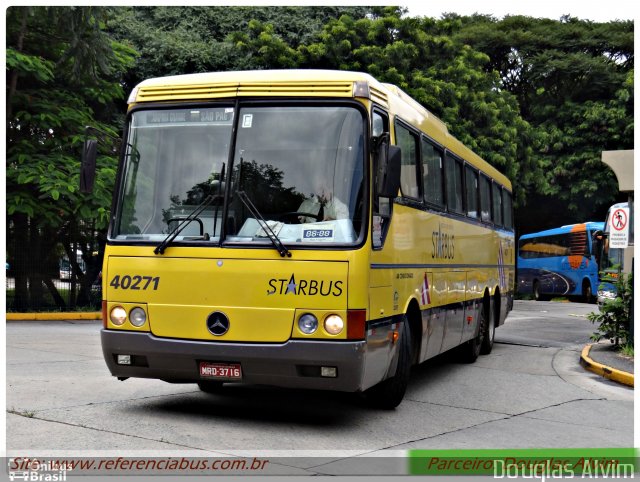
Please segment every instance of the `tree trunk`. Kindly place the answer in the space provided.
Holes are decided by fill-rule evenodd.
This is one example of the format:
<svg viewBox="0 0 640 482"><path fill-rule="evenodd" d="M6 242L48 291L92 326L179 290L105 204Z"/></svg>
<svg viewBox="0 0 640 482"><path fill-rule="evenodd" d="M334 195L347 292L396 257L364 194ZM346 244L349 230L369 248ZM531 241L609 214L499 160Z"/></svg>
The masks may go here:
<svg viewBox="0 0 640 482"><path fill-rule="evenodd" d="M66 304L64 300L59 293L54 283L49 277L46 277L42 280L48 289L57 307L61 310L66 310Z"/></svg>
<svg viewBox="0 0 640 482"><path fill-rule="evenodd" d="M94 282L97 280L102 269L106 240L104 233L96 233L99 245L98 248L98 257L86 257L92 261L86 263L87 269L82 279L77 301L77 305L80 307L88 306L92 304L92 302L98 304L98 300L92 296L93 286Z"/></svg>
<svg viewBox="0 0 640 482"><path fill-rule="evenodd" d="M17 90L18 71L14 69L11 73L9 85L9 91L7 95L7 101L6 112L7 120L9 121L13 115L12 110L13 98ZM22 14L21 25L16 45L18 51L22 51L27 30L27 23L30 7L20 7L22 10Z"/></svg>
<svg viewBox="0 0 640 482"><path fill-rule="evenodd" d="M15 275L15 295L13 308L17 311L26 311L29 306L29 297L27 269L27 260L29 259L28 244L28 217L23 213L13 215L14 229L15 255L15 265L14 269Z"/></svg>
<svg viewBox="0 0 640 482"><path fill-rule="evenodd" d="M42 234L34 221L30 223L29 249L30 261L28 268L30 300L30 307L40 309L45 306L44 297L44 288L43 279Z"/></svg>

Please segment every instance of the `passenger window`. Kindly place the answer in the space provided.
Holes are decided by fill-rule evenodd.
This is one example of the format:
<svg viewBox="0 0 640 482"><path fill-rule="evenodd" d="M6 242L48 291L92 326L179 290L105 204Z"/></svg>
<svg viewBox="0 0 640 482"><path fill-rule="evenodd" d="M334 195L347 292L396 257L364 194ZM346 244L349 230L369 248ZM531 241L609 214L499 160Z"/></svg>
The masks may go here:
<svg viewBox="0 0 640 482"><path fill-rule="evenodd" d="M513 229L514 225L513 224L513 214L512 195L507 190L503 191L504 213L504 224L505 228L509 229Z"/></svg>
<svg viewBox="0 0 640 482"><path fill-rule="evenodd" d="M463 213L463 192L462 169L462 163L456 159L446 154L445 160L446 178L446 191L447 205L449 210L458 213Z"/></svg>
<svg viewBox="0 0 640 482"><path fill-rule="evenodd" d="M443 185L443 171L442 152L423 138L421 141L421 153L423 169L423 188L425 201L440 206L444 206Z"/></svg>
<svg viewBox="0 0 640 482"><path fill-rule="evenodd" d="M418 145L418 137L407 129L397 124L396 125L396 143L402 150L401 173L401 190L403 197L408 197L416 199L420 199L420 194L418 182L418 167L417 163Z"/></svg>
<svg viewBox="0 0 640 482"><path fill-rule="evenodd" d="M492 202L493 200L493 213L494 221L496 225L502 225L503 221L502 216L502 204L501 187L497 184L493 182Z"/></svg>
<svg viewBox="0 0 640 482"><path fill-rule="evenodd" d="M467 216L474 218L478 218L478 172L470 166L466 166L465 169L466 201L467 209Z"/></svg>
<svg viewBox="0 0 640 482"><path fill-rule="evenodd" d="M480 189L480 200L481 216L481 220L485 222L491 222L492 218L491 213L491 187L489 179L485 176L481 175L479 179Z"/></svg>

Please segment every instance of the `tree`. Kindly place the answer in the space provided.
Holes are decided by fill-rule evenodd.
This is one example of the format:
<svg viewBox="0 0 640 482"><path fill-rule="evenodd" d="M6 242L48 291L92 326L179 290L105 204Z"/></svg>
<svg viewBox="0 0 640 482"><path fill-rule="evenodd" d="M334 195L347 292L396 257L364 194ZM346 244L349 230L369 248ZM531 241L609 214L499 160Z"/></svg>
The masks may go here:
<svg viewBox="0 0 640 482"><path fill-rule="evenodd" d="M326 22L345 13L360 19L372 10L366 7L301 7L293 6L271 7L221 7L217 6L191 7L111 7L107 29L114 39L132 46L140 53L138 62L127 74L125 80L127 88L132 89L138 82L151 77L202 72L290 67L295 66L298 46L314 41Z"/></svg>
<svg viewBox="0 0 640 482"><path fill-rule="evenodd" d="M41 304L45 284L60 306L63 302L50 278L50 271L57 268L57 246L62 246L78 270L72 241L76 240L82 223L104 231L106 226L116 163L113 152L105 151L99 161L100 180L92 197L78 193L80 151L85 125L99 126L104 131L114 133L115 113L120 108L116 104L124 95L118 79L123 70L132 65L133 51L111 40L103 33L104 9L95 7L10 7L7 11L7 162L6 166L8 224L15 242L9 248L16 279L15 309ZM78 271L85 293L97 275L99 263L89 250L93 248L84 243L84 255L91 270L85 275Z"/></svg>
<svg viewBox="0 0 640 482"><path fill-rule="evenodd" d="M522 201L529 187L536 184L543 175L539 167L532 162L531 138L533 134L528 123L520 116L517 98L500 87L500 80L496 71L487 72L488 56L437 32L435 20L427 18L405 18L401 10L389 6L373 18L354 19L346 15L328 22L320 36L319 42L298 47L304 58L302 67L335 68L368 72L380 80L396 84L446 123L451 133L515 181L516 200Z"/></svg>
<svg viewBox="0 0 640 482"><path fill-rule="evenodd" d="M614 174L600 161L602 150L633 149L633 21L598 23L567 17L555 20L515 16L499 20L486 16L461 17L451 14L438 26L455 41L470 45L489 56L486 70L499 72L501 85L516 97L524 118L534 129L537 142L533 155L533 163L542 167L545 174L527 194L528 204L519 208L517 218L523 232L534 231L555 225L603 219L607 208L617 198L618 188Z"/></svg>

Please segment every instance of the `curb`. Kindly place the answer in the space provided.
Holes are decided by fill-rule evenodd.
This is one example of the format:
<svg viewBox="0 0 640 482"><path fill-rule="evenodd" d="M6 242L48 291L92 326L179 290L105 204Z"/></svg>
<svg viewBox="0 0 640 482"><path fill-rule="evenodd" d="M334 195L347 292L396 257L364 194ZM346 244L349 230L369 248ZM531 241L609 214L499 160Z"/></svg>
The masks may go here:
<svg viewBox="0 0 640 482"><path fill-rule="evenodd" d="M631 387L634 387L634 375L630 373L620 370L598 363L589 357L589 353L592 345L590 344L584 347L581 354L580 362L586 369L606 378Z"/></svg>
<svg viewBox="0 0 640 482"><path fill-rule="evenodd" d="M73 320L98 320L102 319L102 312L57 312L53 313L6 313L6 321L50 321Z"/></svg>

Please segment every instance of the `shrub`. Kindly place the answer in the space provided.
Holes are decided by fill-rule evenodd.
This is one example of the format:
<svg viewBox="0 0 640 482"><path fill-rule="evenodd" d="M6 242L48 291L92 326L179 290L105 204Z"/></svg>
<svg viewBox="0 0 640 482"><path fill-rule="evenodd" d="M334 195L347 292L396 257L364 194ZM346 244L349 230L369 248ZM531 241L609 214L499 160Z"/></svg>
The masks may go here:
<svg viewBox="0 0 640 482"><path fill-rule="evenodd" d="M615 284L616 290L616 297L612 299L607 299L601 307L599 312L593 312L588 315L588 319L593 323L599 323L597 331L591 335L591 339L595 341L599 341L604 338L610 340L616 347L620 345L633 345L633 338L630 333L631 323L630 313L633 294L633 286L632 275L628 275L620 274Z"/></svg>

